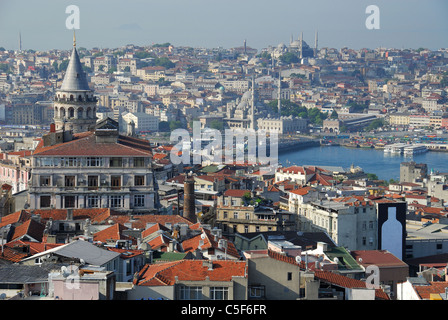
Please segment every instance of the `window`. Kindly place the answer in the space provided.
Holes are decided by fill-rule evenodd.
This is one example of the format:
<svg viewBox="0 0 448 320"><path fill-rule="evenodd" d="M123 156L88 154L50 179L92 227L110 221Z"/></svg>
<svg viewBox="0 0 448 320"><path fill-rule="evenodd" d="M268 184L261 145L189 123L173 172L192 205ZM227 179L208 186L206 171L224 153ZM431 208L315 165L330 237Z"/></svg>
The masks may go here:
<svg viewBox="0 0 448 320"><path fill-rule="evenodd" d="M137 186L144 186L145 182L145 176L143 175L136 175L134 178L134 185Z"/></svg>
<svg viewBox="0 0 448 320"><path fill-rule="evenodd" d="M75 206L75 196L65 196L64 199L64 207L67 208L74 208Z"/></svg>
<svg viewBox="0 0 448 320"><path fill-rule="evenodd" d="M369 229L373 229L374 227L374 222L373 221L369 221Z"/></svg>
<svg viewBox="0 0 448 320"><path fill-rule="evenodd" d="M228 300L228 288L226 287L211 287L210 290L210 299L213 300Z"/></svg>
<svg viewBox="0 0 448 320"><path fill-rule="evenodd" d="M121 157L111 157L109 163L111 168L112 167L122 167L123 163L123 161Z"/></svg>
<svg viewBox="0 0 448 320"><path fill-rule="evenodd" d="M73 167L77 165L77 158L71 157L67 157L69 158L61 158L61 165L65 167Z"/></svg>
<svg viewBox="0 0 448 320"><path fill-rule="evenodd" d="M247 221L248 220L250 219L250 213L245 213L245 217Z"/></svg>
<svg viewBox="0 0 448 320"><path fill-rule="evenodd" d="M103 158L95 157L88 157L86 162L86 166L89 167L99 167L103 166Z"/></svg>
<svg viewBox="0 0 448 320"><path fill-rule="evenodd" d="M52 164L52 158L42 158L40 159L41 165L41 166L48 167L48 166L52 166L53 162Z"/></svg>
<svg viewBox="0 0 448 320"><path fill-rule="evenodd" d="M244 227L244 233L248 233L249 232L249 228L246 224Z"/></svg>
<svg viewBox="0 0 448 320"><path fill-rule="evenodd" d="M75 185L75 176L65 176L65 184L64 184L66 188L73 188Z"/></svg>
<svg viewBox="0 0 448 320"><path fill-rule="evenodd" d="M198 286L181 286L179 290L179 299L182 300L201 300L202 298L202 287Z"/></svg>
<svg viewBox="0 0 448 320"><path fill-rule="evenodd" d="M228 216L227 211L224 211L223 214L223 219L227 219Z"/></svg>
<svg viewBox="0 0 448 320"><path fill-rule="evenodd" d="M88 176L88 189L91 190L97 190L98 188L98 176Z"/></svg>
<svg viewBox="0 0 448 320"><path fill-rule="evenodd" d="M234 219L238 219L238 212L234 212Z"/></svg>
<svg viewBox="0 0 448 320"><path fill-rule="evenodd" d="M292 279L292 272L287 272L287 281L291 281Z"/></svg>
<svg viewBox="0 0 448 320"><path fill-rule="evenodd" d="M365 220L362 224L362 230L365 231L367 227L367 224Z"/></svg>
<svg viewBox="0 0 448 320"><path fill-rule="evenodd" d="M366 245L366 237L362 237L362 245Z"/></svg>
<svg viewBox="0 0 448 320"><path fill-rule="evenodd" d="M40 196L40 208L49 208L50 206L51 200L51 196Z"/></svg>
<svg viewBox="0 0 448 320"><path fill-rule="evenodd" d="M40 176L40 186L50 186L51 177L49 176Z"/></svg>
<svg viewBox="0 0 448 320"><path fill-rule="evenodd" d="M110 196L110 207L111 207L115 208L122 207L122 196L117 196L114 195Z"/></svg>
<svg viewBox="0 0 448 320"><path fill-rule="evenodd" d="M146 160L142 157L137 157L135 158L134 159L134 167L144 167L145 161Z"/></svg>
<svg viewBox="0 0 448 320"><path fill-rule="evenodd" d="M263 298L265 295L265 287L263 286L251 286L249 289L249 297L252 298Z"/></svg>
<svg viewBox="0 0 448 320"><path fill-rule="evenodd" d="M111 189L114 190L119 190L121 187L121 176L111 176Z"/></svg>
<svg viewBox="0 0 448 320"><path fill-rule="evenodd" d="M134 206L137 207L144 207L145 205L145 196L143 195L134 195Z"/></svg>
<svg viewBox="0 0 448 320"><path fill-rule="evenodd" d="M442 249L442 243L437 243L436 246L437 251L438 250Z"/></svg>
<svg viewBox="0 0 448 320"><path fill-rule="evenodd" d="M89 195L87 198L87 207L92 208L98 208L99 206L99 196L97 195Z"/></svg>

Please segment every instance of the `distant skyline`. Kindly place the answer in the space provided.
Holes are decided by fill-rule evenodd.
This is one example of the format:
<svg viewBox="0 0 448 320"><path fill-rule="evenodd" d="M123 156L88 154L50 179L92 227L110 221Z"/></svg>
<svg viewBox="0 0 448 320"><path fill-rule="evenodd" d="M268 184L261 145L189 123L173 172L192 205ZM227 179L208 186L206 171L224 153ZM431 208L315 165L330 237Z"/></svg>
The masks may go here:
<svg viewBox="0 0 448 320"><path fill-rule="evenodd" d="M184 46L214 48L219 47L229 48L242 46L245 39L248 46L259 50L270 45L288 44L292 35L296 40L303 31L304 40L313 47L315 31L319 32L319 47L330 47L339 49L345 47L356 49L365 48L427 48L435 50L448 47L448 1L444 0L313 0L241 0L165 0L161 1L147 0L90 0L0 0L0 46L10 50L17 50L19 46L19 31L22 39L22 49L44 50L57 49L66 50L71 48L73 31L66 29L65 22L68 16L64 11L68 5L77 5L80 10L80 29L76 30L78 47L118 48L130 44L141 46L169 42L175 46ZM368 30L364 24L368 16L365 12L368 5L377 5L380 10L380 30Z"/></svg>

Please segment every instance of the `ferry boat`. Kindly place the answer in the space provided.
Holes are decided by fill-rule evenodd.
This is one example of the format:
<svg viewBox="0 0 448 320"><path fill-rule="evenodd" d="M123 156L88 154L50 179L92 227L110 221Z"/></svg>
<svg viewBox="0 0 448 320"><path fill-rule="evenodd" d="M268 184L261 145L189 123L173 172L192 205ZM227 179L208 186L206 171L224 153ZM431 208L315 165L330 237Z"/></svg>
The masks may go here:
<svg viewBox="0 0 448 320"><path fill-rule="evenodd" d="M424 145L412 145L404 148L404 155L408 156L411 155L417 154L424 153L428 151L427 147Z"/></svg>

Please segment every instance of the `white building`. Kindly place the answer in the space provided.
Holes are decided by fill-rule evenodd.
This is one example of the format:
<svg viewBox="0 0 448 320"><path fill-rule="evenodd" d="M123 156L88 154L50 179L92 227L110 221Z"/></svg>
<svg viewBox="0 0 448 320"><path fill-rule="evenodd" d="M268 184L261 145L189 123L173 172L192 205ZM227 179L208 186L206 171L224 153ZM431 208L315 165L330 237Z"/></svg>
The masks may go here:
<svg viewBox="0 0 448 320"><path fill-rule="evenodd" d="M378 241L377 222L377 213L375 205L370 201L360 201L358 196L327 200L323 200L300 204L298 213L300 230L313 231L324 231L333 239L338 246L342 246L350 250L376 250Z"/></svg>
<svg viewBox="0 0 448 320"><path fill-rule="evenodd" d="M127 123L131 123L129 122L133 121L135 125L135 129L136 133L144 131L158 131L159 127L159 118L155 116L153 116L144 112L137 112L133 113L127 113L123 116L123 120Z"/></svg>

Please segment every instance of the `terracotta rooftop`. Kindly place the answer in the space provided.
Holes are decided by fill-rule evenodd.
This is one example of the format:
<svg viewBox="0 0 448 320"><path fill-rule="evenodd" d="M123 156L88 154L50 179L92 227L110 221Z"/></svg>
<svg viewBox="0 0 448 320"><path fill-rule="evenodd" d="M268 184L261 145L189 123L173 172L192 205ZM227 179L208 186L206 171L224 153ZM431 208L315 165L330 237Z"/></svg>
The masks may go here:
<svg viewBox="0 0 448 320"><path fill-rule="evenodd" d="M26 236L27 236L34 239L38 242L42 242L43 232L46 226L38 222L33 219L30 219L25 222L19 226L15 227L11 240L20 239Z"/></svg>
<svg viewBox="0 0 448 320"><path fill-rule="evenodd" d="M209 281L232 281L232 277L247 277L247 266L245 261L216 260L212 261L202 260L183 260L179 261L147 265L139 272L138 277L134 282L134 284L144 286L163 285L172 286L176 281L176 276L179 281L206 281L208 276ZM209 270L208 262L213 266Z"/></svg>
<svg viewBox="0 0 448 320"><path fill-rule="evenodd" d="M49 146L44 146L42 138L33 153L33 155L44 156L152 156L151 148L147 140L138 139L125 136L119 136L117 142L113 143L97 143L94 133L89 131L76 134L74 134L74 138L70 141Z"/></svg>
<svg viewBox="0 0 448 320"><path fill-rule="evenodd" d="M396 266L407 267L407 264L402 261L386 250L356 250L354 251L350 251L350 253L355 259L359 264L365 267L369 265L385 266L389 267L390 266ZM359 261L360 257L362 260L362 262Z"/></svg>
<svg viewBox="0 0 448 320"><path fill-rule="evenodd" d="M413 286L415 290L420 297L421 299L428 300L430 299L431 294L436 294L445 293L445 291L448 286L448 282L440 281L436 282L429 282L429 285L415 285Z"/></svg>
<svg viewBox="0 0 448 320"><path fill-rule="evenodd" d="M236 197L240 198L244 196L246 193L250 193L250 190L242 189L243 190L235 189L229 189L224 192L224 196Z"/></svg>

